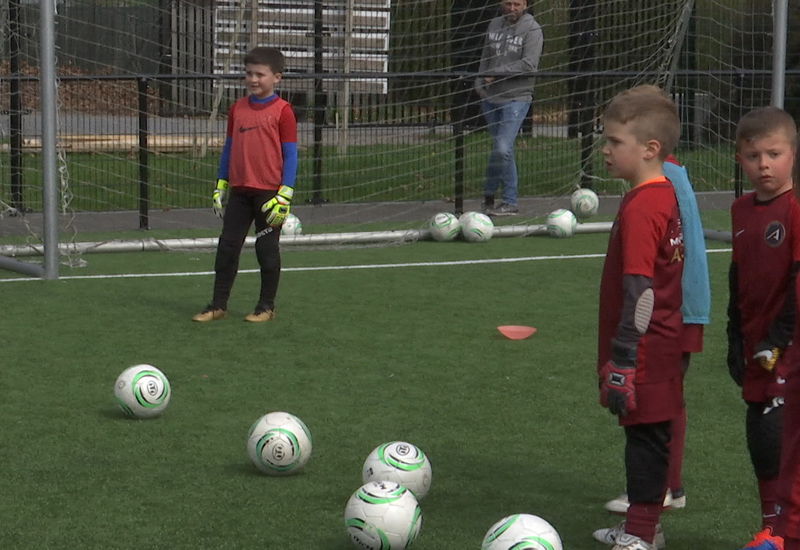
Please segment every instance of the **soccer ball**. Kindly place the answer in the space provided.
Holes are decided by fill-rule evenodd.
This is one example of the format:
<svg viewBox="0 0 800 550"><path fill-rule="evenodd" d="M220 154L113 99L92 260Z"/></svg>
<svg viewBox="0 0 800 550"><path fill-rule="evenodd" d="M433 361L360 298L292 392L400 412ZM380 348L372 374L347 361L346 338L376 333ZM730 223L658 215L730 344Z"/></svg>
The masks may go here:
<svg viewBox="0 0 800 550"><path fill-rule="evenodd" d="M282 476L297 473L307 462L311 455L312 449L312 441L310 433L305 423L294 415L284 412L271 412L256 420L249 431L247 449L249 455L253 463L265 474L276 476Z"/></svg>
<svg viewBox="0 0 800 550"><path fill-rule="evenodd" d="M371 550L402 550L412 545L419 533L422 521L421 510L416 499L408 489L394 482L388 481L371 481L360 488L350 497L345 510L345 525L351 540L357 548Z"/></svg>
<svg viewBox="0 0 800 550"><path fill-rule="evenodd" d="M481 549L484 550L563 550L562 542L556 530L546 521L538 516L527 514L516 514L502 519L491 527L484 538Z"/></svg>
<svg viewBox="0 0 800 550"><path fill-rule="evenodd" d="M566 209L559 209L552 212L547 216L546 225L547 231L550 236L557 237L568 237L572 236L577 226L577 220L574 214L570 211Z"/></svg>
<svg viewBox="0 0 800 550"><path fill-rule="evenodd" d="M595 192L586 188L579 188L571 195L570 200L571 211L579 218L588 218L597 214L599 206L599 198Z"/></svg>
<svg viewBox="0 0 800 550"><path fill-rule="evenodd" d="M151 418L159 416L164 410L168 404L171 396L171 387L164 373L154 366L147 364L140 364L128 368L121 373L115 382L114 395L119 406L126 415L138 418Z"/></svg>
<svg viewBox="0 0 800 550"><path fill-rule="evenodd" d="M415 497L420 500L428 493L432 480L432 470L430 462L426 455L415 445L404 442L392 442L381 445L372 451L365 461L363 468L363 484L372 481L393 481L411 490Z"/></svg>
<svg viewBox="0 0 800 550"><path fill-rule="evenodd" d="M462 234L465 240L469 242L486 242L492 238L494 225L492 221L487 215L476 212L465 212L459 219Z"/></svg>
<svg viewBox="0 0 800 550"><path fill-rule="evenodd" d="M291 213L287 215L283 224L281 227L281 235L288 236L298 235L302 234L302 224L299 218L295 215Z"/></svg>
<svg viewBox="0 0 800 550"><path fill-rule="evenodd" d="M459 220L454 214L445 212L436 214L429 222L431 237L435 240L441 242L451 241L457 237L460 231L461 227Z"/></svg>

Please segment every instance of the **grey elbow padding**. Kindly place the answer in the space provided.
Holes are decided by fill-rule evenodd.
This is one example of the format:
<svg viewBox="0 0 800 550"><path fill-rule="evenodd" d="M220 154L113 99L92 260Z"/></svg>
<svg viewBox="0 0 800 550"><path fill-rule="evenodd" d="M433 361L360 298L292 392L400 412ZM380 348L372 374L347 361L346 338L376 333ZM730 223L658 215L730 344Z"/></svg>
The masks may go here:
<svg viewBox="0 0 800 550"><path fill-rule="evenodd" d="M636 329L640 334L644 334L647 330L652 316L654 305L654 294L652 288L648 288L643 291L636 302L634 313L634 325Z"/></svg>

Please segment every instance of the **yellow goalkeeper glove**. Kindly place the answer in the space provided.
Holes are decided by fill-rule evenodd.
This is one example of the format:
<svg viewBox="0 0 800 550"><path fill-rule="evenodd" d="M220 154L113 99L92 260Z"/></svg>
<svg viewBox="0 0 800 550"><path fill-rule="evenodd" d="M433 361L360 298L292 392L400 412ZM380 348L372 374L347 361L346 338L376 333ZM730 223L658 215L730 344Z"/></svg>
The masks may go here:
<svg viewBox="0 0 800 550"><path fill-rule="evenodd" d="M776 362L778 361L781 356L781 348L773 347L767 342L763 342L757 346L753 358L757 360L761 367L770 372L774 370Z"/></svg>
<svg viewBox="0 0 800 550"><path fill-rule="evenodd" d="M265 203L261 209L266 217L266 223L270 226L282 226L290 210L290 206L294 191L292 187L282 185L278 190L276 196Z"/></svg>
<svg viewBox="0 0 800 550"><path fill-rule="evenodd" d="M215 215L222 218L224 214L224 209L227 202L229 184L227 180L223 179L218 179L214 190L212 194L212 209Z"/></svg>

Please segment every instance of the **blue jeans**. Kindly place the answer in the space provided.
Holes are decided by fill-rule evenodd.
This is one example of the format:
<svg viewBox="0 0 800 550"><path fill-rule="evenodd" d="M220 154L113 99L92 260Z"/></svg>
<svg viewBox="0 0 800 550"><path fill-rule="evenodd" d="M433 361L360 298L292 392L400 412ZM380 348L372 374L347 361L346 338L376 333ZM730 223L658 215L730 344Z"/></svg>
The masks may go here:
<svg viewBox="0 0 800 550"><path fill-rule="evenodd" d="M485 183L483 189L484 196L494 196L502 184L502 199L504 203L511 205L517 205L518 179L517 170L514 155L514 142L530 106L530 102L516 101L501 104L497 104L484 100L481 105L483 115L487 122L490 136L492 140L492 149L487 166Z"/></svg>

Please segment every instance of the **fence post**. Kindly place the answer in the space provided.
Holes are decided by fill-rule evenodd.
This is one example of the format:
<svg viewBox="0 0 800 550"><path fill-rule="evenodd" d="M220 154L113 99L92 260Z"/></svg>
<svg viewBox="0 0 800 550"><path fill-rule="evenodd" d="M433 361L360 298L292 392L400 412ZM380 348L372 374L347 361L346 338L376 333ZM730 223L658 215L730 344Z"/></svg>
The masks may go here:
<svg viewBox="0 0 800 550"><path fill-rule="evenodd" d="M742 196L743 192L743 174L741 166L739 162L735 162L734 165L735 169L734 182L734 194L736 198ZM736 85L737 87L736 92L738 108L740 112L736 114L740 117L743 106L744 96L743 92L744 88L744 75L741 71L736 74Z"/></svg>
<svg viewBox="0 0 800 550"><path fill-rule="evenodd" d="M149 204L148 163L148 111L147 96L148 82L147 78L142 77L137 80L138 114L138 153L139 175L139 229L144 230L149 230Z"/></svg>
<svg viewBox="0 0 800 550"><path fill-rule="evenodd" d="M11 203L20 215L25 213L23 194L22 143L22 114L21 85L19 79L12 79L9 84L9 112L10 164ZM10 0L8 8L9 29L8 33L9 71L11 75L19 77L20 73L20 0Z"/></svg>
<svg viewBox="0 0 800 550"><path fill-rule="evenodd" d="M324 70L323 59L323 1L315 0L314 5L314 71L316 75L314 81L314 124L313 165L313 194L310 202L315 205L325 202L322 196L323 146L323 127L325 123L326 99L323 83L322 74Z"/></svg>
<svg viewBox="0 0 800 550"><path fill-rule="evenodd" d="M455 104L451 110L453 119L452 124L452 130L454 137L454 211L455 215L460 216L464 210L463 204L464 198L464 159L465 155L464 140L464 125L469 99L470 88L466 87L468 83L463 79L458 79L454 84L453 89L458 90L453 95L453 101Z"/></svg>

